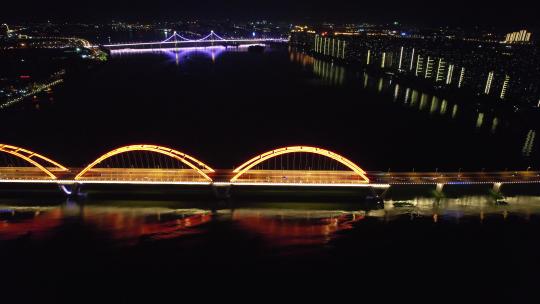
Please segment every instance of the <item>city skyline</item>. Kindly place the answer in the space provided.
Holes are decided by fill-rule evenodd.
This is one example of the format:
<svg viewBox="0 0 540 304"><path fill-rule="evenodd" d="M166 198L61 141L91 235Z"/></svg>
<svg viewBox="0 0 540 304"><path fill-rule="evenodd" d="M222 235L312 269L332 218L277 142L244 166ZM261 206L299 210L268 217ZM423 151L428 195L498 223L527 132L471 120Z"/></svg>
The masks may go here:
<svg viewBox="0 0 540 304"><path fill-rule="evenodd" d="M459 26L466 27L475 26L488 27L492 26L517 29L521 27L539 27L540 23L534 10L528 10L526 1L515 1L510 5L502 3L455 1L448 5L442 7L424 0L372 2L368 3L344 0L333 1L331 5L321 0L308 1L302 0L291 3L282 0L274 1L261 5L245 0L239 0L226 2L214 0L210 0L187 3L177 3L173 1L159 0L148 3L135 3L123 0L110 3L105 7L97 6L92 3L78 3L74 5L71 1L57 0L45 2L37 1L11 2L4 4L0 16L1 22L40 22L50 20L56 22L109 22L113 20L137 21L144 22L169 21L190 19L251 20L261 19L292 22L362 22L385 23L399 22L406 24L422 26Z"/></svg>

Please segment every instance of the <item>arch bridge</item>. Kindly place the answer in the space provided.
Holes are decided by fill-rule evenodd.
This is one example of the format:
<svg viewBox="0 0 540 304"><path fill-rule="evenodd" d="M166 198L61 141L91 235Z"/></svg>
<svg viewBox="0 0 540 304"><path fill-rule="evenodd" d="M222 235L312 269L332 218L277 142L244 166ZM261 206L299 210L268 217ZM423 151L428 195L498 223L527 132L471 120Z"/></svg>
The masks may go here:
<svg viewBox="0 0 540 304"><path fill-rule="evenodd" d="M367 173L352 161L334 152L320 148L307 146L291 146L272 150L254 157L241 165L233 171L233 175L230 180L231 184L235 185L325 185L362 186L370 183Z"/></svg>
<svg viewBox="0 0 540 304"><path fill-rule="evenodd" d="M50 159L42 155L26 149L11 145L0 144L0 180L8 181L29 180L40 180L44 181L49 180L57 180L59 176L69 172L69 169Z"/></svg>
<svg viewBox="0 0 540 304"><path fill-rule="evenodd" d="M354 187L387 188L393 185L433 185L442 191L444 185L494 184L494 191L499 191L503 184L540 184L540 171L475 172L367 172L349 159L339 154L322 148L307 146L290 146L269 151L253 157L233 170L220 169L216 170L194 157L174 149L156 145L141 144L121 147L103 154L84 168L69 168L43 155L24 148L0 143L0 183L25 183L29 184L42 183L58 184L67 194L70 187L78 191L80 185L89 184L186 185L205 185L218 187L251 186L325 187Z"/></svg>
<svg viewBox="0 0 540 304"><path fill-rule="evenodd" d="M132 145L119 148L111 151L101 156L82 170L75 176L74 180L78 182L95 183L159 183L180 184L184 183L197 184L208 184L214 181L209 175L215 172L212 168L199 160L189 155L173 149L165 147L153 145Z"/></svg>

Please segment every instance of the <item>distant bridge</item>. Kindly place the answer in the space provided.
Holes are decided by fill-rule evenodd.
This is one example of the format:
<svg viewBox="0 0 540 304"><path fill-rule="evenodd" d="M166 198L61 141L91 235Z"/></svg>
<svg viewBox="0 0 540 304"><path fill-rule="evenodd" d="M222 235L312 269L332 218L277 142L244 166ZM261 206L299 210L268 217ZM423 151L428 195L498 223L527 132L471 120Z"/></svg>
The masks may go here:
<svg viewBox="0 0 540 304"><path fill-rule="evenodd" d="M102 45L106 48L112 51L124 51L134 49L172 49L188 47L201 47L219 45L229 46L249 44L279 43L288 42L288 39L278 38L224 38L218 35L214 31L200 39L190 39L180 35L175 31L172 35L163 41L154 42L123 43Z"/></svg>
<svg viewBox="0 0 540 304"><path fill-rule="evenodd" d="M69 187L88 184L163 185L183 186L192 185L203 185L223 187L235 186L254 187L343 187L388 188L394 185L436 185L440 191L444 185L459 185L492 184L496 191L504 184L540 184L540 171L478 172L402 172L398 173L376 172L366 172L350 160L334 152L321 148L306 146L293 146L272 150L256 156L232 170L214 169L198 159L174 149L155 145L134 145L122 147L106 153L84 168L68 168L40 154L16 146L0 144L0 183L46 184L58 184L66 193L70 193Z"/></svg>

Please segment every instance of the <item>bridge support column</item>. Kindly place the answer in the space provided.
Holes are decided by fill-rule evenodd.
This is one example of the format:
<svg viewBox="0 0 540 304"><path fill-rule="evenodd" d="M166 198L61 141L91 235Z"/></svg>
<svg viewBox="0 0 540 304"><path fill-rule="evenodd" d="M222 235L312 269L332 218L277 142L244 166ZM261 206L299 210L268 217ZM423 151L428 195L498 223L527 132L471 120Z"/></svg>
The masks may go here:
<svg viewBox="0 0 540 304"><path fill-rule="evenodd" d="M373 196L367 197L368 202L373 203L384 206L384 199L383 195L386 194L387 188L380 196L379 194L374 187L369 187L369 188L372 195Z"/></svg>
<svg viewBox="0 0 540 304"><path fill-rule="evenodd" d="M58 185L60 189L64 194L70 198L78 198L84 196L84 195L81 191L81 185L77 183L73 183L75 184L60 184Z"/></svg>
<svg viewBox="0 0 540 304"><path fill-rule="evenodd" d="M385 188L383 192L380 195L380 197L384 200L391 187L390 185L389 187Z"/></svg>
<svg viewBox="0 0 540 304"><path fill-rule="evenodd" d="M504 183L494 183L493 188L492 187L493 192L498 193L502 192L501 191L501 188L503 184Z"/></svg>
<svg viewBox="0 0 540 304"><path fill-rule="evenodd" d="M438 183L436 186L436 192L441 193L442 193L444 188L445 184L441 183Z"/></svg>
<svg viewBox="0 0 540 304"><path fill-rule="evenodd" d="M213 185L211 186L215 197L218 199L229 199L231 196L231 185L219 186Z"/></svg>

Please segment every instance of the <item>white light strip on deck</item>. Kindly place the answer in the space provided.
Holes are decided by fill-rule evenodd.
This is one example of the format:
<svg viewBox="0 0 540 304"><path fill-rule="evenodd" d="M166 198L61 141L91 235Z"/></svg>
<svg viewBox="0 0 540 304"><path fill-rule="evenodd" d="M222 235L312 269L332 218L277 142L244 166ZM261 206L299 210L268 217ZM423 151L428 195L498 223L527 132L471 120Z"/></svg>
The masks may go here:
<svg viewBox="0 0 540 304"><path fill-rule="evenodd" d="M389 188L391 184L340 184L320 183L316 184L298 183L242 183L220 182L163 182L141 181L98 181L76 180L0 180L0 183L15 183L24 184L24 183L33 184L93 184L140 185L204 185L227 186L268 186L285 187L289 186L294 187L362 187L385 188Z"/></svg>
<svg viewBox="0 0 540 304"><path fill-rule="evenodd" d="M294 187L359 187L370 188L368 187L375 188L389 188L391 184L370 184L366 183L362 184L344 184L334 183L336 184L328 183L318 183L314 184L302 183L268 183L264 182L260 183L249 183L235 182L233 183L213 183L217 186L266 186L285 187L289 186Z"/></svg>
<svg viewBox="0 0 540 304"><path fill-rule="evenodd" d="M123 185L121 184L130 185L211 185L211 182L163 182L141 181L100 181L78 180L0 180L0 183L13 183L48 184L114 184Z"/></svg>
<svg viewBox="0 0 540 304"><path fill-rule="evenodd" d="M450 185L476 185L500 183L505 184L539 184L540 180L524 181L487 181L455 182L451 181L447 182L418 182L420 183L408 182L376 183L372 184L367 183L363 184L345 184L335 183L337 184L325 183L312 184L304 183L268 183L264 182L258 183L245 183L237 182L233 183L229 182L163 182L141 181L101 181L79 180L64 180L14 179L10 180L0 179L0 183L37 184L58 184L62 185L75 184L96 184L139 185L204 185L227 186L269 186L284 187L288 186L297 187L361 187L384 188L388 188L394 185L435 185L439 184Z"/></svg>

